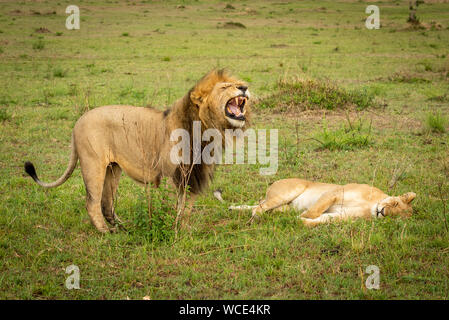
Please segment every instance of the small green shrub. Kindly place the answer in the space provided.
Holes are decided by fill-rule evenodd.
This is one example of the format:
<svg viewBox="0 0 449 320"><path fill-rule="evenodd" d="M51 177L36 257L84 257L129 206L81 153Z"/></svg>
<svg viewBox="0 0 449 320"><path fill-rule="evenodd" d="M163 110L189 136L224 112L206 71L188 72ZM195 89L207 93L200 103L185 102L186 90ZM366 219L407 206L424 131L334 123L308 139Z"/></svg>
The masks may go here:
<svg viewBox="0 0 449 320"><path fill-rule="evenodd" d="M320 143L320 147L317 149L327 149L331 151L338 150L351 150L368 146L371 144L371 124L367 125L360 119L357 122L353 123L348 118L348 123L335 130L329 130L327 123L324 119L322 131L315 135L314 140Z"/></svg>
<svg viewBox="0 0 449 320"><path fill-rule="evenodd" d="M409 18L408 16L407 22L413 26L420 26L421 24L419 17L416 14L418 8L420 4L422 4L425 2L422 0L418 0L414 1L410 1L409 4Z"/></svg>
<svg viewBox="0 0 449 320"><path fill-rule="evenodd" d="M41 40L36 41L38 42L33 43L33 46L32 46L34 50L40 50L44 49L45 45L45 43Z"/></svg>
<svg viewBox="0 0 449 320"><path fill-rule="evenodd" d="M433 69L431 63L427 61L425 61L417 63L417 67L424 69L424 71L433 71Z"/></svg>
<svg viewBox="0 0 449 320"><path fill-rule="evenodd" d="M11 119L11 115L7 112L6 108L0 107L0 122L2 122L7 121Z"/></svg>
<svg viewBox="0 0 449 320"><path fill-rule="evenodd" d="M166 180L163 180L158 188L149 187L147 190L143 191L139 194L139 200L132 216L132 224L129 230L130 235L137 241L142 240L148 242L169 242L173 240L175 235L175 221L176 217L175 200L175 191L168 187Z"/></svg>
<svg viewBox="0 0 449 320"><path fill-rule="evenodd" d="M444 102L449 102L449 96L446 94L444 94L442 95L429 97L427 100L429 101Z"/></svg>
<svg viewBox="0 0 449 320"><path fill-rule="evenodd" d="M67 73L67 70L65 70L59 67L57 67L57 68L53 70L53 76L55 77L62 78L66 77Z"/></svg>
<svg viewBox="0 0 449 320"><path fill-rule="evenodd" d="M424 130L427 132L442 133L446 132L446 128L448 124L448 120L440 111L434 112L436 113L429 112L425 115L424 126Z"/></svg>
<svg viewBox="0 0 449 320"><path fill-rule="evenodd" d="M0 96L0 106L8 106L17 104L17 101L12 98L9 96Z"/></svg>
<svg viewBox="0 0 449 320"><path fill-rule="evenodd" d="M323 109L332 110L351 106L355 106L359 109L364 109L374 105L374 95L364 90L356 90L350 91L336 86L330 83L314 80L298 80L290 82L279 82L274 89L274 93L269 96L262 99L257 105L263 109L278 109L282 112L292 108L303 110L314 109Z"/></svg>
<svg viewBox="0 0 449 320"><path fill-rule="evenodd" d="M243 24L239 22L238 22L228 21L230 22L225 22L222 27L222 28L231 29L246 29L246 26Z"/></svg>
<svg viewBox="0 0 449 320"><path fill-rule="evenodd" d="M431 82L429 79L423 78L418 75L413 74L406 72L397 72L387 78L390 82L403 83L427 83Z"/></svg>
<svg viewBox="0 0 449 320"><path fill-rule="evenodd" d="M37 40L39 41L34 42L32 46L33 49L36 50L40 50L44 49L45 45L45 43L41 40Z"/></svg>

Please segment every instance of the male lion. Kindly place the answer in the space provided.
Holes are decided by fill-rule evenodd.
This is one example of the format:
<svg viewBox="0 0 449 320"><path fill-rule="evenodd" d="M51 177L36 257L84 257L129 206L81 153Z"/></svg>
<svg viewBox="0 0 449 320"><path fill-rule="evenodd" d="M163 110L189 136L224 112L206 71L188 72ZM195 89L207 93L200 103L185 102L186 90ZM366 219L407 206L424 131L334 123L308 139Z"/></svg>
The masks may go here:
<svg viewBox="0 0 449 320"><path fill-rule="evenodd" d="M230 210L239 210L252 209L252 215L250 222L260 214L270 210L284 211L290 208L297 210L307 210L299 216L306 226L314 226L332 221L346 220L352 218L379 218L387 216L396 216L409 217L412 213L411 203L416 196L412 191L400 196L389 196L377 188L364 184L347 184L343 186L339 185L315 182L294 178L279 180L273 183L267 190L266 195L266 199L261 201L259 205L251 206L231 206Z"/></svg>
<svg viewBox="0 0 449 320"><path fill-rule="evenodd" d="M64 174L53 183L44 183L38 179L34 166L29 162L25 162L25 171L41 186L47 188L57 187L66 181L72 173L79 159L87 196L87 211L94 226L102 233L109 231L105 218L112 226L116 226L116 216L114 212L113 203L122 170L134 180L141 183L158 185L162 177L167 177L181 193L188 189L191 193L188 212L196 195L207 186L213 174L214 164L192 164L171 162L170 154L171 148L178 142L170 141L171 132L176 129L185 129L192 139L193 121L200 121L202 131L212 128L218 129L224 138L224 130L238 128L244 129L248 124L250 111L248 102L250 94L245 83L233 77L224 70L213 70L204 76L184 97L174 103L172 107L164 112L150 108L114 105L96 108L84 114L76 123L72 133L70 162ZM184 205L183 199L178 199L178 207ZM201 148L205 146L206 142L202 142Z"/></svg>

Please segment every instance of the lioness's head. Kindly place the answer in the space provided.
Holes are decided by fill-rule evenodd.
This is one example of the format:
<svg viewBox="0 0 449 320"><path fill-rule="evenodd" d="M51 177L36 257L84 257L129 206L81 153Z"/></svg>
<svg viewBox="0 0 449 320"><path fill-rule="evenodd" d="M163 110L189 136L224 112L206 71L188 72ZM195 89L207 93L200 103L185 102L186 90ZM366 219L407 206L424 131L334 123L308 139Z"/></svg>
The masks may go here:
<svg viewBox="0 0 449 320"><path fill-rule="evenodd" d="M213 70L203 77L190 92L190 99L199 109L199 116L203 124L208 128L215 128L221 130L232 128L243 128L248 125L250 113L249 103L250 95L247 84L242 81L235 78L224 70Z"/></svg>
<svg viewBox="0 0 449 320"><path fill-rule="evenodd" d="M377 207L377 217L386 216L394 216L411 217L413 210L411 204L417 194L410 192L400 196L389 197L380 202Z"/></svg>

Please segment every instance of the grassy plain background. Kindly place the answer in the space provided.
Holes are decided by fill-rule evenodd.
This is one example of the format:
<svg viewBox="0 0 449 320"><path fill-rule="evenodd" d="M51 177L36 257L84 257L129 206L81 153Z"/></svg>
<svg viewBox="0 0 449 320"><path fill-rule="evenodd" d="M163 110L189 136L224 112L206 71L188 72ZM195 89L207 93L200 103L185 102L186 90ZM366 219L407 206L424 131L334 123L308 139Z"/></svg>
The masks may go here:
<svg viewBox="0 0 449 320"><path fill-rule="evenodd" d="M449 234L447 226L447 208L449 168L448 134L426 130L426 116L438 111L447 117L449 97L449 2L428 1L418 8L418 15L425 25L425 29L410 29L407 22L409 1L243 1L232 4L236 9L225 9L227 2L219 1L77 1L81 12L81 30L65 30L65 8L74 1L0 1L0 297L7 299L140 299L145 296L155 299L261 298L272 299L447 299L449 294ZM377 107L331 111L317 110L283 112L274 108L254 108L254 128L279 128L279 170L275 176L259 176L258 165L224 165L219 168L210 191L220 186L227 204L218 204L209 191L199 199L189 225L176 243L154 243L136 240L125 233L99 235L91 225L84 207L85 192L79 170L60 188L44 191L23 173L23 161L33 160L43 180L51 180L63 173L68 161L70 132L80 114L96 106L121 103L162 108L183 95L202 75L214 67L227 67L249 83L253 96L261 98L271 94L281 78L317 79L350 90L362 90L376 97ZM226 208L229 203L251 203L260 199L271 182L284 177L300 177L334 183L367 182L387 191L393 175L403 169L390 193L417 192L415 216L407 220L358 221L306 229L295 220L296 213L266 214L259 223L247 227L248 213L229 212ZM369 146L344 150L324 150L314 138L323 133L323 118L331 131L348 123L348 115L352 122L360 118L372 123ZM120 183L117 214L126 221L140 205L142 189L126 177ZM379 5L382 27L378 31L364 28L367 4ZM78 264L81 274L81 290L65 289L65 267ZM369 265L379 265L381 275L380 290L367 290L365 268ZM246 28L224 28L225 22L241 22Z"/></svg>

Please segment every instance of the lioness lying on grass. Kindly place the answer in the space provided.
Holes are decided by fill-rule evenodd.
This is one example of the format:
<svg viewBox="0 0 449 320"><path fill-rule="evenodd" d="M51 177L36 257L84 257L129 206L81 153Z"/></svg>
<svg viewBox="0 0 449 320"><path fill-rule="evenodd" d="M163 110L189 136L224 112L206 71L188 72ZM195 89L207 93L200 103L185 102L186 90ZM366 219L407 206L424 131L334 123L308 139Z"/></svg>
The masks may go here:
<svg viewBox="0 0 449 320"><path fill-rule="evenodd" d="M239 210L252 209L252 215L250 222L260 214L266 211L272 210L283 211L290 209L300 210L306 210L299 217L306 226L314 226L332 221L346 220L352 218L381 218L387 216L396 216L409 217L412 213L411 203L416 196L412 191L400 196L389 196L377 188L364 184L348 184L343 186L339 185L315 182L299 179L284 179L275 182L269 187L266 193L266 199L262 200L259 205L251 206L231 206L230 209Z"/></svg>

